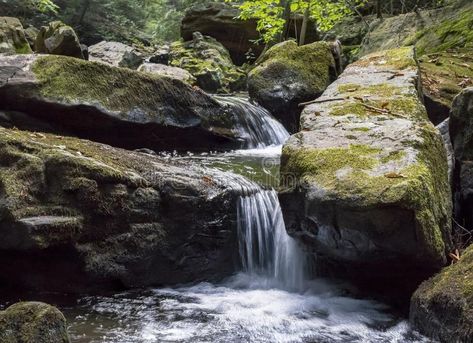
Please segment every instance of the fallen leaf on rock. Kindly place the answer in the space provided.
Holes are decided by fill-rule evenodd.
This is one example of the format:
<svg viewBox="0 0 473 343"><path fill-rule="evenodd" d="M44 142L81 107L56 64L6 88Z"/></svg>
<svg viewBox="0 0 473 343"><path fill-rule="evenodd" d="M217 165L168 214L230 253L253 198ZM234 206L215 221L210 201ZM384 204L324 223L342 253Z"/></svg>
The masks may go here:
<svg viewBox="0 0 473 343"><path fill-rule="evenodd" d="M393 173L386 173L384 176L387 178L393 178L391 179L400 178L406 178L406 176L402 174L391 172Z"/></svg>

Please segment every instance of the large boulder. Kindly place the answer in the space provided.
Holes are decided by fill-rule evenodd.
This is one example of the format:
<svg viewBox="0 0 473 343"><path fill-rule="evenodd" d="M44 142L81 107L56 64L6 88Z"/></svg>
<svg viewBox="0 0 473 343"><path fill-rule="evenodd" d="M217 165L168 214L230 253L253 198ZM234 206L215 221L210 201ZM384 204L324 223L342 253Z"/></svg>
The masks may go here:
<svg viewBox="0 0 473 343"><path fill-rule="evenodd" d="M24 29L21 23L17 18L7 17L0 17L0 53L17 54L27 54L32 52L32 51L28 42L25 35Z"/></svg>
<svg viewBox="0 0 473 343"><path fill-rule="evenodd" d="M449 115L454 97L460 93L464 88L473 86L473 59L469 56L473 56L473 47L471 48L455 49L451 49L445 52L429 54L422 56L419 60L422 75L421 79L423 88L423 93L426 107L430 118L433 123L437 124L449 117Z"/></svg>
<svg viewBox="0 0 473 343"><path fill-rule="evenodd" d="M318 42L299 47L295 41L287 41L274 46L268 50L262 58L258 66L253 69L248 76L248 88L250 97L267 109L291 132L296 132L299 127L300 103L312 100L321 95L326 88L336 77L336 71L335 62L331 52L330 44L325 42Z"/></svg>
<svg viewBox="0 0 473 343"><path fill-rule="evenodd" d="M89 60L91 61L104 63L116 67L122 67L132 69L136 69L144 62L144 58L141 53L132 47L119 42L113 42L104 41L88 47Z"/></svg>
<svg viewBox="0 0 473 343"><path fill-rule="evenodd" d="M466 89L457 96L453 102L450 120L450 134L453 143L456 169L455 176L455 185L456 215L461 224L469 228L473 228L473 86Z"/></svg>
<svg viewBox="0 0 473 343"><path fill-rule="evenodd" d="M446 264L446 253L451 247L450 231L452 206L446 153L440 132L430 123L416 87L419 79L419 73L412 48L402 48L369 55L348 67L338 80L333 83L316 102L304 108L301 118L301 131L290 138L284 147L281 162L282 185L287 188L281 195L281 203L288 231L318 255L318 263L326 266L333 272L360 282L365 289L378 286L384 294L394 291L412 291L417 284Z"/></svg>
<svg viewBox="0 0 473 343"><path fill-rule="evenodd" d="M171 46L169 65L184 69L191 73L197 80L197 85L204 90L213 93L226 93L246 89L246 76L244 71L234 65L227 50L218 42L214 38L203 35L197 32L193 34L193 40L186 42L175 42Z"/></svg>
<svg viewBox="0 0 473 343"><path fill-rule="evenodd" d="M55 128L54 132L70 134L129 149L146 148L160 151L164 150L197 151L222 150L241 147L243 143L239 133L234 128L237 120L232 111L201 91L177 80L134 71L124 68L116 68L105 65L62 56L17 55L0 57L0 109L22 112Z"/></svg>
<svg viewBox="0 0 473 343"><path fill-rule="evenodd" d="M404 14L397 16L373 21L370 26L370 32L365 38L361 48L362 55L377 51L412 45L416 45L418 55L429 53L443 52L449 49L471 47L473 46L473 34L471 30L473 23L473 3L470 1L453 1L451 5L436 9L420 11Z"/></svg>
<svg viewBox="0 0 473 343"><path fill-rule="evenodd" d="M233 252L237 251L236 235L237 201L242 192L257 191L257 187L232 187L243 183L238 176L146 153L128 151L89 141L69 137L0 128L0 258L0 286L41 291L89 292L155 285L165 285L222 277L234 271Z"/></svg>
<svg viewBox="0 0 473 343"><path fill-rule="evenodd" d="M473 342L473 245L464 252L459 262L442 270L439 274L429 280L424 282L414 294L411 301L410 316L410 322L417 330L433 339L442 343L449 343L453 342L464 343Z"/></svg>
<svg viewBox="0 0 473 343"><path fill-rule="evenodd" d="M36 38L35 45L35 52L39 53L69 56L79 58L84 58L78 37L73 29L69 26L60 21L54 21L47 26L43 26L40 30Z"/></svg>
<svg viewBox="0 0 473 343"><path fill-rule="evenodd" d="M0 342L9 343L70 343L67 330L66 320L64 316L57 308L43 303L35 302L20 302L9 307L4 311L0 311Z"/></svg>
<svg viewBox="0 0 473 343"><path fill-rule="evenodd" d="M240 10L232 4L220 3L216 2L207 4L199 4L192 7L187 11L182 21L181 30L181 36L186 41L193 40L193 32L199 32L205 35L213 37L225 47L229 51L234 63L240 65L259 56L263 50L263 44L254 44L259 40L260 35L257 29L257 23L255 19L243 20L239 19L240 14ZM289 37L296 37L301 29L303 19L302 16L294 15L289 26ZM306 41L309 43L316 41L318 37L315 23L310 21Z"/></svg>
<svg viewBox="0 0 473 343"><path fill-rule="evenodd" d="M144 72L161 76L163 76L179 80L188 84L192 85L196 84L196 79L187 71L181 68L169 66L161 64L153 63L143 63L138 69L138 71Z"/></svg>

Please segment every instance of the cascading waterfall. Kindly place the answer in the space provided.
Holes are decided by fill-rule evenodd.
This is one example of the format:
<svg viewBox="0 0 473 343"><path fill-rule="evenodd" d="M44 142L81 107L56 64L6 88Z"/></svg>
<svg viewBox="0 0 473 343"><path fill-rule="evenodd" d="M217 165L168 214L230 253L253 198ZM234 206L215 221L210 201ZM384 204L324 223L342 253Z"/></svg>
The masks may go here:
<svg viewBox="0 0 473 343"><path fill-rule="evenodd" d="M221 103L232 108L236 118L236 130L245 143L243 148L262 148L273 145L282 145L288 138L289 134L282 124L273 117L267 110L262 107L252 103L247 99L240 97L230 96L216 96L215 98Z"/></svg>
<svg viewBox="0 0 473 343"><path fill-rule="evenodd" d="M244 272L254 275L266 277L285 289L302 291L304 285L307 260L306 254L302 250L294 239L287 234L277 194L274 190L262 190L252 195L240 197L238 205L238 219L239 253Z"/></svg>

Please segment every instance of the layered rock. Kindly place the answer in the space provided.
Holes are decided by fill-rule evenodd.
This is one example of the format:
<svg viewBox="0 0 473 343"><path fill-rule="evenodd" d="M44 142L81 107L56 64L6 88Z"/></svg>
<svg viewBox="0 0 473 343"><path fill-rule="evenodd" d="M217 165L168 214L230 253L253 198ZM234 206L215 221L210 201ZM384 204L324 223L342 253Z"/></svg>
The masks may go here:
<svg viewBox="0 0 473 343"><path fill-rule="evenodd" d="M2 262L0 266L0 282L1 286L36 290L80 292L180 283L221 277L233 271L233 253L236 249L236 200L243 191L251 193L257 189L243 187L244 183L237 176L143 153L127 151L101 144L75 138L0 128L0 255Z"/></svg>
<svg viewBox="0 0 473 343"><path fill-rule="evenodd" d="M93 45L88 48L89 60L91 61L104 63L116 67L122 67L132 69L137 69L144 61L144 57L133 47L117 42L103 41L94 45Z"/></svg>
<svg viewBox="0 0 473 343"><path fill-rule="evenodd" d="M281 194L281 202L288 230L319 255L319 262L335 272L363 282L365 288L379 285L385 293L405 287L408 291L424 278L446 264L446 250L450 249L451 192L448 177L447 157L440 133L430 122L417 90L419 74L412 48L403 48L369 55L348 67L338 80L332 84L316 102L305 107L301 117L301 131L291 137L284 147L282 158L282 175L283 185L290 188Z"/></svg>
<svg viewBox="0 0 473 343"><path fill-rule="evenodd" d="M188 84L193 85L196 83L196 79L187 71L181 68L169 66L161 64L153 63L143 63L138 69L138 71L144 72L167 77L179 80Z"/></svg>
<svg viewBox="0 0 473 343"><path fill-rule="evenodd" d="M23 112L34 118L42 121L53 128L53 132L70 134L129 149L146 148L157 150L189 150L198 151L221 150L240 147L242 143L241 138L234 128L236 120L229 109L201 91L193 88L178 80L146 74L122 68L115 68L105 65L62 56L47 56L19 55L0 58L0 109ZM15 115L9 117L15 126Z"/></svg>
<svg viewBox="0 0 473 343"><path fill-rule="evenodd" d="M45 54L49 54L69 56L79 58L84 58L79 40L74 30L69 26L60 21L55 21L46 26L42 27L36 38L35 45L35 52Z"/></svg>
<svg viewBox="0 0 473 343"><path fill-rule="evenodd" d="M19 54L27 54L32 52L28 42L25 35L24 29L21 23L17 18L7 17L0 17L0 53Z"/></svg>
<svg viewBox="0 0 473 343"><path fill-rule="evenodd" d="M0 342L24 342L47 343L69 343L70 341L67 332L66 318L57 308L43 303L35 302L20 302L9 307L4 311L0 311Z"/></svg>
<svg viewBox="0 0 473 343"><path fill-rule="evenodd" d="M252 70L248 76L248 88L250 96L274 115L291 132L297 132L299 127L300 103L314 99L321 94L336 77L335 62L330 49L330 44L325 42L318 42L299 47L295 41L287 41L274 46L266 52L258 66Z"/></svg>
<svg viewBox="0 0 473 343"><path fill-rule="evenodd" d="M458 342L472 342L473 336L473 247L469 247L464 253L459 262L442 270L439 274L422 284L412 297L410 313L410 321L413 326L424 334L435 340L443 343Z"/></svg>
<svg viewBox="0 0 473 343"><path fill-rule="evenodd" d="M465 227L473 228L473 86L466 89L457 96L453 102L450 120L450 134L453 143L456 169L455 176L455 193L456 205L455 207L457 218Z"/></svg>
<svg viewBox="0 0 473 343"><path fill-rule="evenodd" d="M194 33L192 41L184 42L176 42L172 44L168 63L172 66L184 69L191 73L197 80L197 85L204 90L213 93L226 93L246 89L246 76L244 71L234 65L227 50L218 42L214 38L203 35L199 33Z"/></svg>

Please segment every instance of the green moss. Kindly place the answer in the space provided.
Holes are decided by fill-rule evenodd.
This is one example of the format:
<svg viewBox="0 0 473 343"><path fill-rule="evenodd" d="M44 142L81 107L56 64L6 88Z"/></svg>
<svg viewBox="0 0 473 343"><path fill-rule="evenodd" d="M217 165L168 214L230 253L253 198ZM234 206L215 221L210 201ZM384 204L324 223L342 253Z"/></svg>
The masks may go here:
<svg viewBox="0 0 473 343"><path fill-rule="evenodd" d="M391 151L387 156L383 157L382 157L380 161L384 164L385 164L391 161L397 161L403 159L406 155L407 154L403 151Z"/></svg>
<svg viewBox="0 0 473 343"><path fill-rule="evenodd" d="M283 76L286 82L303 82L316 92L321 92L327 87L331 80L330 69L334 67L335 63L330 49L330 45L326 42L318 42L302 46L298 46L296 42L292 41L287 41L270 48L261 60L259 65L250 72L249 78L256 89L264 89L268 87L268 80L280 80Z"/></svg>
<svg viewBox="0 0 473 343"><path fill-rule="evenodd" d="M369 132L370 130L370 128L366 127L361 127L357 128L353 128L352 131L365 132Z"/></svg>
<svg viewBox="0 0 473 343"><path fill-rule="evenodd" d="M417 34L415 39L419 55L422 55L426 53L441 52L454 48L458 48L467 47L469 43L473 43L473 9L462 9L455 13L455 18L446 18L439 24L434 26L428 27Z"/></svg>
<svg viewBox="0 0 473 343"><path fill-rule="evenodd" d="M394 69L401 70L408 69L417 68L417 63L414 57L413 47L404 47L396 49L385 50L368 55L353 64L361 67L365 67L371 65L379 67L377 68Z"/></svg>
<svg viewBox="0 0 473 343"><path fill-rule="evenodd" d="M15 48L17 54L31 54L32 52L30 45L26 41L21 44L16 45Z"/></svg>

